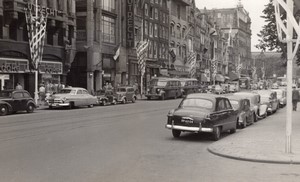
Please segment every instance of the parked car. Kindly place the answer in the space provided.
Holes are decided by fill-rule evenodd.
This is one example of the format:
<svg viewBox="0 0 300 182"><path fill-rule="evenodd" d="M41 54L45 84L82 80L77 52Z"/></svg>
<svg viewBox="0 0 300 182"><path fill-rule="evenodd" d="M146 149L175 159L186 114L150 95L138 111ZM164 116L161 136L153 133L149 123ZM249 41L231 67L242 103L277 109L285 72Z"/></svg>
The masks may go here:
<svg viewBox="0 0 300 182"><path fill-rule="evenodd" d="M218 140L221 136L221 132L228 131L231 133L235 133L236 130L237 112L234 111L228 99L228 98L213 94L200 93L196 93L187 95L181 102L178 108L169 111L168 116L166 127L167 129L171 129L174 137L176 138L180 136L181 132L194 132L198 133L203 132L208 132L213 134L214 140Z"/></svg>
<svg viewBox="0 0 300 182"><path fill-rule="evenodd" d="M106 105L113 105L117 104L117 100L116 95L113 90L107 90L101 89L103 90L99 90L95 92L95 96L96 96L98 100L98 104L101 105L105 106Z"/></svg>
<svg viewBox="0 0 300 182"><path fill-rule="evenodd" d="M250 101L250 100L245 98L231 95L232 96L227 96L227 97L229 100L234 109L234 110L238 112L237 127L241 128L245 128L245 127L254 123L254 120L256 117L254 110L251 110Z"/></svg>
<svg viewBox="0 0 300 182"><path fill-rule="evenodd" d="M267 113L270 114L275 113L279 107L279 102L277 98L277 93L275 91L269 90L258 90L257 92L261 97L261 102L262 104L266 104L267 106Z"/></svg>
<svg viewBox="0 0 300 182"><path fill-rule="evenodd" d="M133 87L131 86L123 86L118 88L117 88L116 92L116 96L117 102L122 102L120 103L124 104L130 101L134 104L137 98L135 94L135 91Z"/></svg>
<svg viewBox="0 0 300 182"><path fill-rule="evenodd" d="M214 87L213 85L213 93L218 94L223 94L225 92L223 88L219 85L215 85Z"/></svg>
<svg viewBox="0 0 300 182"><path fill-rule="evenodd" d="M279 102L279 107L281 107L281 108L285 106L287 102L286 94L286 90L284 89L272 89L273 92L274 90L277 94L277 98Z"/></svg>
<svg viewBox="0 0 300 182"><path fill-rule="evenodd" d="M92 107L97 104L98 104L98 100L97 97L90 95L86 89L78 87L69 87L63 89L58 93L54 93L53 96L52 94L48 100L49 107L50 109L56 107L67 107L71 109L72 108L79 106L85 106Z"/></svg>
<svg viewBox="0 0 300 182"><path fill-rule="evenodd" d="M19 111L27 111L28 113L32 113L36 107L36 105L33 99L30 95L26 90L4 90L0 92L0 115L3 116L8 114L15 113Z"/></svg>
<svg viewBox="0 0 300 182"><path fill-rule="evenodd" d="M250 101L250 110L254 112L256 117L255 116L254 121L255 123L258 119L267 117L267 105L265 104L261 104L260 97L261 96L257 93L253 92L239 92L232 94L235 96L237 96L251 100Z"/></svg>
<svg viewBox="0 0 300 182"><path fill-rule="evenodd" d="M162 100L164 100L168 98L175 98L175 99L182 96L181 87L181 83L179 79L173 78L157 77L150 80L150 85L145 96L146 96L148 100L152 99L153 98L158 98Z"/></svg>

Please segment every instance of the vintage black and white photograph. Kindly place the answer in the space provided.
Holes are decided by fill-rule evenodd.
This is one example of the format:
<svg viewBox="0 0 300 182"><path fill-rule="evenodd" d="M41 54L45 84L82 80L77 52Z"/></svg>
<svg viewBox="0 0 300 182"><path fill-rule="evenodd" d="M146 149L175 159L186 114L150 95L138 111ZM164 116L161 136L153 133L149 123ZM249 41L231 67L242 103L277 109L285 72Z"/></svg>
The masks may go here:
<svg viewBox="0 0 300 182"><path fill-rule="evenodd" d="M300 0L0 0L0 182L300 182Z"/></svg>

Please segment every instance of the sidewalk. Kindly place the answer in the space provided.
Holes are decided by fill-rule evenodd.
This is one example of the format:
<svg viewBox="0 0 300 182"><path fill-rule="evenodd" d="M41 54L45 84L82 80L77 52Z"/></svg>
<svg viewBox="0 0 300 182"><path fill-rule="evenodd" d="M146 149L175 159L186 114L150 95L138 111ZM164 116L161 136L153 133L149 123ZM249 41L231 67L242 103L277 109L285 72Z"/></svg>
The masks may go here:
<svg viewBox="0 0 300 182"><path fill-rule="evenodd" d="M286 116L286 108L280 109L274 114L264 119L260 120L252 125L244 129L238 130L234 135L228 135L216 142L215 142L208 147L208 151L216 155L229 158L248 161L271 163L292 164L300 164L300 109L298 106L298 111L293 111L292 136L292 154L285 154L285 144L286 138L285 134L286 130L285 128Z"/></svg>

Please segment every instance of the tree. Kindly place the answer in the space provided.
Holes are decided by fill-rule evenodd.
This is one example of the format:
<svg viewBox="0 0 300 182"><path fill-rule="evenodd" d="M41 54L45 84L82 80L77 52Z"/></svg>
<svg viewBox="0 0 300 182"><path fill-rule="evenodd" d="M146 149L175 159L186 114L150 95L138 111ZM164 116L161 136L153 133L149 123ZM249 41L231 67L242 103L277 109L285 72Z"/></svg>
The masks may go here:
<svg viewBox="0 0 300 182"><path fill-rule="evenodd" d="M277 32L276 23L275 12L272 0L270 0L270 1L266 6L265 4L265 8L263 11L264 15L260 17L265 18L266 25L264 25L261 31L257 34L260 39L259 40L259 44L255 45L255 47L264 51L268 50L269 51L275 51L280 52L283 54L280 56L286 60L287 55L286 51L287 51L286 43L283 43L279 41ZM298 49L297 54L296 53L297 58L296 62L299 67L300 65L300 49ZM285 15L283 15L282 19L286 19ZM286 66L286 61L282 64Z"/></svg>

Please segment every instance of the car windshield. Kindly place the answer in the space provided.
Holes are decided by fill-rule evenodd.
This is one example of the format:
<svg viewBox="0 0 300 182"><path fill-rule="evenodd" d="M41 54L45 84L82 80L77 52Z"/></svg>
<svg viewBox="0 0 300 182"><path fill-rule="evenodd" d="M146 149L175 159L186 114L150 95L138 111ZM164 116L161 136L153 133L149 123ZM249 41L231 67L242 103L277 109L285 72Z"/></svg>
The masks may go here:
<svg viewBox="0 0 300 182"><path fill-rule="evenodd" d="M126 88L119 88L118 87L117 92L126 92Z"/></svg>
<svg viewBox="0 0 300 182"><path fill-rule="evenodd" d="M235 100L229 100L234 109L238 109L239 107L239 102Z"/></svg>
<svg viewBox="0 0 300 182"><path fill-rule="evenodd" d="M75 94L76 92L76 90L68 89L63 89L58 93L67 94Z"/></svg>
<svg viewBox="0 0 300 182"><path fill-rule="evenodd" d="M12 94L11 92L7 92L6 90L6 92L4 91L2 92L0 92L0 97L5 97L9 98L13 95Z"/></svg>
<svg viewBox="0 0 300 182"><path fill-rule="evenodd" d="M193 107L206 109L211 110L213 107L213 102L209 100L200 98L187 98L189 99L184 99L180 105L180 107L184 108L187 107Z"/></svg>

